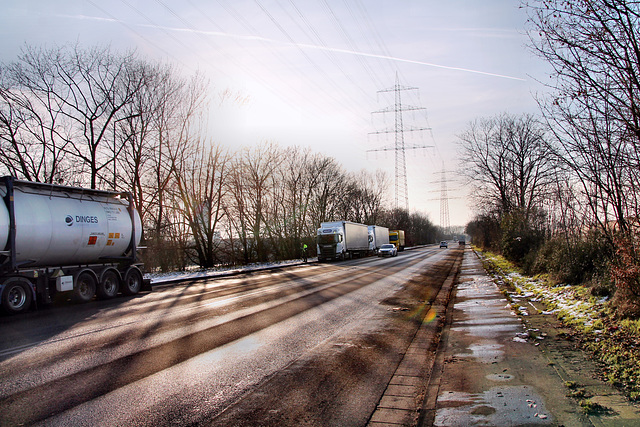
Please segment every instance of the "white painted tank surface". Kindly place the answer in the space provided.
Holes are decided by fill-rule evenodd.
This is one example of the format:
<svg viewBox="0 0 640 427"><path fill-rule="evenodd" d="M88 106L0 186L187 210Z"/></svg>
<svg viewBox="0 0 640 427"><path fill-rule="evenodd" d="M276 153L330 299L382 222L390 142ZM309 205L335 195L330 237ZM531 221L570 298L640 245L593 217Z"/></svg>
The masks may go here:
<svg viewBox="0 0 640 427"><path fill-rule="evenodd" d="M35 261L28 266L63 266L104 262L101 258L123 256L129 245L132 232L132 221L127 209L128 201L105 194L84 194L70 190L66 191L59 187L51 189L14 185L14 198L16 229L16 262ZM0 250L7 247L10 222L7 205L0 202ZM135 210L136 245L140 242L142 228L140 218ZM7 189L0 182L0 196L4 197Z"/></svg>

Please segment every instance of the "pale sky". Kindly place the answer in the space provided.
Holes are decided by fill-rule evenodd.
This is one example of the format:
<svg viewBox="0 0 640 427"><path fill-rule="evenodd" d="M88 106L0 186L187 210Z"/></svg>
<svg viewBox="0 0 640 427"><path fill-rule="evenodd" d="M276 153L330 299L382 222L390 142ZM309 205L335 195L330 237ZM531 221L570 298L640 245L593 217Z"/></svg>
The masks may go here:
<svg viewBox="0 0 640 427"><path fill-rule="evenodd" d="M272 140L282 146L299 145L336 158L349 171L384 169L391 179L389 203L393 205L394 152L366 152L394 146L394 134L378 135L372 133L394 128L394 114L372 113L394 107L393 93L378 91L393 88L397 72L402 87L417 88L401 92L403 107L424 107L403 113L404 128L430 128L430 131L404 132L406 145L428 145L434 148L406 151L410 211L426 213L435 224L440 224L441 170L446 169L450 225L463 225L474 216L475 209L466 198L467 192L454 173L463 166L457 159L456 136L464 131L471 120L503 113L534 113L538 111L533 95L543 90L537 80L544 80L545 65L527 50L524 29L526 13L517 0L199 0L0 0L0 62L14 62L25 43L34 46L110 44L113 50L135 49L142 57L172 63L187 76L199 71L211 81L214 93L229 90L249 99L243 105L227 103L212 110L209 138L232 149Z"/></svg>

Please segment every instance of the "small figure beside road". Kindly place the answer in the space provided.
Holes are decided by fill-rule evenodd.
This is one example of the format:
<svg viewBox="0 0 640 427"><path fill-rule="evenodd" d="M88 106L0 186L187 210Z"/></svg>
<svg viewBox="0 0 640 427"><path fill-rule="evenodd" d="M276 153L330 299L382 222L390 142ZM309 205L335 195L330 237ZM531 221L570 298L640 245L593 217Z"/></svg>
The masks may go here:
<svg viewBox="0 0 640 427"><path fill-rule="evenodd" d="M302 253L303 260L306 264L308 256L307 251L308 253L308 248L307 244L303 244Z"/></svg>

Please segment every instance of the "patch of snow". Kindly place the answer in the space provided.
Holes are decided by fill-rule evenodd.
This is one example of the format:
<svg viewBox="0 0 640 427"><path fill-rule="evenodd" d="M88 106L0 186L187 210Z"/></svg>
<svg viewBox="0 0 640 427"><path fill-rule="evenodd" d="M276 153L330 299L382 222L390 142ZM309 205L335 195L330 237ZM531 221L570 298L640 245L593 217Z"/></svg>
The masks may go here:
<svg viewBox="0 0 640 427"><path fill-rule="evenodd" d="M292 266L294 265L303 264L303 260L292 260L279 262L251 264L245 266L223 267L216 267L204 270L200 269L193 269L179 272L157 273L146 273L144 277L151 280L151 284L159 284L182 280L191 279L214 277L239 273L263 270L276 267ZM309 262L315 261L315 258L309 258Z"/></svg>

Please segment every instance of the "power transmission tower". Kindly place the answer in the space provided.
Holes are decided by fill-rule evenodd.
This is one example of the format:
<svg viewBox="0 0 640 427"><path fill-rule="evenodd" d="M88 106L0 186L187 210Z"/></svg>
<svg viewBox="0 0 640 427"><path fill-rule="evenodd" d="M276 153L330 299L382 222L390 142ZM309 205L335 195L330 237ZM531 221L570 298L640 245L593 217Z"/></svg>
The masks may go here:
<svg viewBox="0 0 640 427"><path fill-rule="evenodd" d="M406 145L404 139L404 132L413 132L429 130L429 128L407 128L404 126L402 114L405 111L425 110L425 107L403 106L401 96L402 91L415 90L419 88L411 87L404 87L399 84L398 74L396 72L396 81L394 87L378 91L378 93L390 92L394 92L395 98L395 102L393 107L389 107L373 113L388 113L393 112L395 115L395 128L369 133L371 134L384 134L395 133L395 145L373 150L367 150L367 152L388 151L395 151L395 208L404 207L408 212L409 208L405 150L422 149L432 147L427 145Z"/></svg>
<svg viewBox="0 0 640 427"><path fill-rule="evenodd" d="M447 183L444 166L443 164L441 175L441 184L440 207L440 224L442 229L445 234L449 234L450 226L449 208L448 201L447 187L446 183Z"/></svg>
<svg viewBox="0 0 640 427"><path fill-rule="evenodd" d="M441 178L437 181L431 181L432 184L440 184L440 197L429 199L433 201L440 200L440 226L444 234L452 234L452 229L450 224L449 207L449 200L454 199L459 199L462 197L449 197L448 192L451 188L447 186L447 183L454 182L456 181L446 177L446 172L443 161L443 165L441 171ZM453 188L454 192L458 190L457 188ZM432 190L435 194L438 190Z"/></svg>

